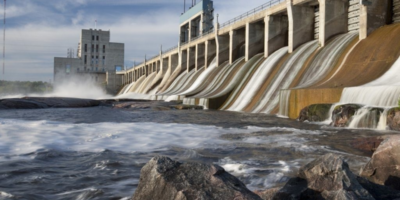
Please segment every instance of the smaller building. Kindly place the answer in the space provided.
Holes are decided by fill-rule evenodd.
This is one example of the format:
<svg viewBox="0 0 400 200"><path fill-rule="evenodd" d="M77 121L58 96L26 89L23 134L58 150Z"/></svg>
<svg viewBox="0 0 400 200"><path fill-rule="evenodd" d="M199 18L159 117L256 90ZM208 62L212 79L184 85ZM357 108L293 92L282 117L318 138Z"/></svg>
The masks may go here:
<svg viewBox="0 0 400 200"><path fill-rule="evenodd" d="M203 34L213 30L214 11L213 2L212 0L202 0L196 3L196 1L192 1L193 5L186 11L181 15L180 20L180 44L186 43L197 37L201 36Z"/></svg>
<svg viewBox="0 0 400 200"><path fill-rule="evenodd" d="M55 86L71 81L80 81L85 84L88 80L106 89L109 94L116 94L122 85L122 76L116 74L116 70L124 68L124 43L116 43L110 42L110 31L107 31L92 29L87 30L83 29L81 33L80 42L79 41L76 58L70 49L67 57L54 57L54 82Z"/></svg>

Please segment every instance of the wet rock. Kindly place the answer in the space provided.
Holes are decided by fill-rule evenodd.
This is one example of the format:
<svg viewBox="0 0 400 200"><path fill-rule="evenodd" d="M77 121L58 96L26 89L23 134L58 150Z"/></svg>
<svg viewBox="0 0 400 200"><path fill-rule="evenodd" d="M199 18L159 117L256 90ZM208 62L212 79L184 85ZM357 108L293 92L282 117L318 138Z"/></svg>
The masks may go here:
<svg viewBox="0 0 400 200"><path fill-rule="evenodd" d="M354 148L370 154L371 157L372 155L372 153L376 151L376 150L383 140L383 138L381 137L368 137L364 138L357 138L352 141L351 144Z"/></svg>
<svg viewBox="0 0 400 200"><path fill-rule="evenodd" d="M33 109L46 108L50 107L46 104L30 100L22 99L6 99L1 101L2 106L9 109Z"/></svg>
<svg viewBox="0 0 400 200"><path fill-rule="evenodd" d="M387 118L387 125L391 131L392 130L400 131L400 108L393 108L388 111Z"/></svg>
<svg viewBox="0 0 400 200"><path fill-rule="evenodd" d="M203 110L203 106L191 105L173 105L175 106L171 106L171 108L181 110Z"/></svg>
<svg viewBox="0 0 400 200"><path fill-rule="evenodd" d="M334 110L332 114L332 125L336 127L348 127L349 123L351 122L351 118L353 117L357 110L361 108L362 107L361 105L353 104L347 104L345 105L340 105L334 108Z"/></svg>
<svg viewBox="0 0 400 200"><path fill-rule="evenodd" d="M1 107L9 109L28 109L51 108L70 108L91 107L100 105L100 102L96 100L87 99L65 98L52 98L30 97L25 97L23 98L5 99L0 102Z"/></svg>
<svg viewBox="0 0 400 200"><path fill-rule="evenodd" d="M395 200L395 199L399 200L400 198L400 191L392 189L392 188L380 185L373 183L365 178L361 177L358 176L357 179L360 184L367 190L368 190L373 197L377 200Z"/></svg>
<svg viewBox="0 0 400 200"><path fill-rule="evenodd" d="M263 200L272 200L275 195L281 188L273 188L269 189L261 191L255 191L255 194L259 195Z"/></svg>
<svg viewBox="0 0 400 200"><path fill-rule="evenodd" d="M316 104L308 106L300 111L300 114L298 120L302 122L306 121L315 122L320 122L326 120L329 116L330 112L329 114L330 109L332 106L332 104Z"/></svg>
<svg viewBox="0 0 400 200"><path fill-rule="evenodd" d="M261 198L247 189L245 185L218 165L209 165L191 162L183 164L172 160L166 157L154 157L142 168L141 172L139 185L132 198L134 200L152 200L156 199L171 200L207 199L208 200L230 200L234 199L239 200L250 200L254 199L261 200Z"/></svg>
<svg viewBox="0 0 400 200"><path fill-rule="evenodd" d="M383 141L374 153L371 159L367 164L361 171L361 176L365 177L369 180L377 184L382 185L388 186L394 189L400 190L400 135L395 135L389 137Z"/></svg>
<svg viewBox="0 0 400 200"><path fill-rule="evenodd" d="M302 167L299 171L298 177L290 179L288 183L280 190L276 194L273 199L370 199L374 199L370 193L365 189L361 185L358 181L356 176L351 172L347 163L339 156L332 154L327 154Z"/></svg>

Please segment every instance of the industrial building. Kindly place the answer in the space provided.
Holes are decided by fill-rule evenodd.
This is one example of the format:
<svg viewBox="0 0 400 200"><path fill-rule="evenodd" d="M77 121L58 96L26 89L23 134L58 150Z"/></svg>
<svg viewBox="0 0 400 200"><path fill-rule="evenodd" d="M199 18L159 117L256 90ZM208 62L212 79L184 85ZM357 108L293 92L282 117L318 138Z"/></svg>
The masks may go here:
<svg viewBox="0 0 400 200"><path fill-rule="evenodd" d="M94 82L105 89L108 93L113 94L117 93L121 86L121 76L116 74L116 71L122 70L124 65L124 43L118 43L110 42L110 31L106 31L94 29L88 29L90 30L82 29L81 34L80 41L77 48L76 57L73 50L69 48L67 57L54 57L54 82L55 86L70 81L83 81L87 82L89 80Z"/></svg>

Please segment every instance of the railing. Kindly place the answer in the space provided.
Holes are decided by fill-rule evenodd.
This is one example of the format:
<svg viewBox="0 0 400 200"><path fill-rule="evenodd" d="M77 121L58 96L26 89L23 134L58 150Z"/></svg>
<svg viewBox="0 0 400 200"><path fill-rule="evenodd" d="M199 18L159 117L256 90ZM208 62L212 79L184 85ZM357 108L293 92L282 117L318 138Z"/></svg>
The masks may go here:
<svg viewBox="0 0 400 200"><path fill-rule="evenodd" d="M212 29L208 31L198 35L198 36L195 37L190 40L190 42L196 41L196 40L204 37L214 32L214 29Z"/></svg>
<svg viewBox="0 0 400 200"><path fill-rule="evenodd" d="M284 2L287 0L272 0L255 8L247 12L228 21L222 24L221 24L219 29L221 29L236 22L245 18L253 15L269 8L282 2ZM214 29L212 29L208 31L197 36L193 38L189 41L183 42L180 43L181 46L188 44L189 42L193 42L210 34L214 32ZM173 47L162 52L164 54L168 53L178 48L178 46L174 46L176 47ZM151 60L161 55L158 54L146 60ZM144 62L139 63L141 64L136 64L136 66L138 66L144 64Z"/></svg>
<svg viewBox="0 0 400 200"><path fill-rule="evenodd" d="M175 46L164 51L163 50L163 54L169 53L170 52L178 48L178 45Z"/></svg>
<svg viewBox="0 0 400 200"><path fill-rule="evenodd" d="M220 29L221 29L240 20L253 15L257 13L273 6L278 4L279 3L286 1L287 0L271 0L271 1L255 8L245 13L230 20L222 24L221 23Z"/></svg>

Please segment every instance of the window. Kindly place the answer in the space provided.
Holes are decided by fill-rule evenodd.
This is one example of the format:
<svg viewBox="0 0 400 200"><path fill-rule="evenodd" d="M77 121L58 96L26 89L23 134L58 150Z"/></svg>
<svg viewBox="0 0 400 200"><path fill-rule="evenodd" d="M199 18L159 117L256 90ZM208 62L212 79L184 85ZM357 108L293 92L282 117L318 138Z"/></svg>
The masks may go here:
<svg viewBox="0 0 400 200"><path fill-rule="evenodd" d="M96 66L98 63L98 56L96 56Z"/></svg>
<svg viewBox="0 0 400 200"><path fill-rule="evenodd" d="M71 70L71 66L70 65L66 65L66 73L69 74Z"/></svg>
<svg viewBox="0 0 400 200"><path fill-rule="evenodd" d="M99 52L99 45L96 45L96 52Z"/></svg>
<svg viewBox="0 0 400 200"><path fill-rule="evenodd" d="M77 68L77 72L81 71L80 70L80 68Z"/></svg>
<svg viewBox="0 0 400 200"><path fill-rule="evenodd" d="M122 71L122 67L120 66L115 66L115 71L117 72Z"/></svg>
<svg viewBox="0 0 400 200"><path fill-rule="evenodd" d="M87 62L87 55L85 55L84 58L84 63L86 66Z"/></svg>
<svg viewBox="0 0 400 200"><path fill-rule="evenodd" d="M96 40L99 41L99 36L96 36Z"/></svg>
<svg viewBox="0 0 400 200"><path fill-rule="evenodd" d="M93 34L92 36L92 40L94 41L95 40L95 36Z"/></svg>
<svg viewBox="0 0 400 200"><path fill-rule="evenodd" d="M87 52L87 44L85 44L84 47L84 52Z"/></svg>
<svg viewBox="0 0 400 200"><path fill-rule="evenodd" d="M94 52L94 44L92 44L91 48L91 52Z"/></svg>
<svg viewBox="0 0 400 200"><path fill-rule="evenodd" d="M105 56L103 56L102 63L103 67L105 64Z"/></svg>
<svg viewBox="0 0 400 200"><path fill-rule="evenodd" d="M91 64L94 64L94 56L92 56L91 60Z"/></svg>
<svg viewBox="0 0 400 200"><path fill-rule="evenodd" d="M105 53L105 47L107 46L103 45L103 53Z"/></svg>

